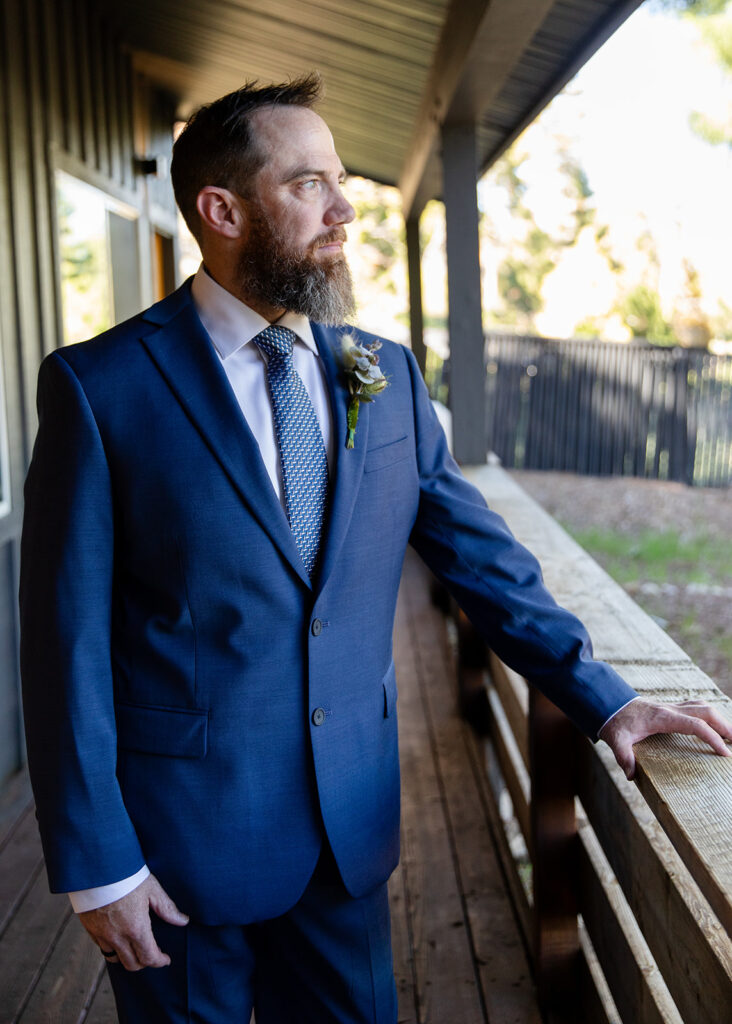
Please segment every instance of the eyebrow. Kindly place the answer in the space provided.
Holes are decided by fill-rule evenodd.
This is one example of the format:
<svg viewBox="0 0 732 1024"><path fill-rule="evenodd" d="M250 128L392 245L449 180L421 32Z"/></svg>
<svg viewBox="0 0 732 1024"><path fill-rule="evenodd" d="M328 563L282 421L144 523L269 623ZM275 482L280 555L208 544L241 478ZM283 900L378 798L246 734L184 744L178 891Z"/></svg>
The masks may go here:
<svg viewBox="0 0 732 1024"><path fill-rule="evenodd" d="M302 177L318 177L323 178L328 176L328 172L321 169L316 169L305 166L297 168L288 174L282 181L287 184ZM345 168L341 165L339 172L339 181L345 180L347 176Z"/></svg>

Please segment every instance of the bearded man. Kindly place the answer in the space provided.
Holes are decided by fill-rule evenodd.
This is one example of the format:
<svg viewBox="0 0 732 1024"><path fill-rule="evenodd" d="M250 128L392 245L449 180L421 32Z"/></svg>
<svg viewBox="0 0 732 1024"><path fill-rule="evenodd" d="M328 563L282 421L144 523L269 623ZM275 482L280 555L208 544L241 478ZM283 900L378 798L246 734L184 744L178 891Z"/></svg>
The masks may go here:
<svg viewBox="0 0 732 1024"><path fill-rule="evenodd" d="M410 352L387 341L377 355L370 336L353 330L344 365L337 359L353 300L343 246L354 211L340 190L345 174L326 125L313 110L319 82L311 77L283 86L241 89L196 112L175 144L172 174L177 201L203 252L196 277L154 307L92 341L58 351L44 361L39 380L39 432L27 483L21 592L22 656L29 758L51 888L66 893L108 962L121 1022L246 1024L254 1006L258 1024L394 1024L397 1015L385 884L398 859L399 786L392 628L403 555L411 542L506 661L544 690L589 736L606 738L629 774L633 766L632 742L656 731L695 732L723 754L730 727L707 707L672 709L644 703L610 667L593 661L583 626L545 592L537 563L458 473ZM353 422L350 384L380 391Z"/></svg>

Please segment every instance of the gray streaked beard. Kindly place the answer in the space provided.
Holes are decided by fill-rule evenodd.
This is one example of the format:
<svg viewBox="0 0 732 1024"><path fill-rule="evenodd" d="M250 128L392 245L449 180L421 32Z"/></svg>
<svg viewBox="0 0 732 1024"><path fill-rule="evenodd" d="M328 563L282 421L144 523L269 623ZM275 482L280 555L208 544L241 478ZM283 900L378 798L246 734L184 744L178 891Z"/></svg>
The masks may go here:
<svg viewBox="0 0 732 1024"><path fill-rule="evenodd" d="M252 211L249 237L246 246L239 259L238 272L243 293L253 300L259 300L272 307L304 315L309 319L328 326L340 326L354 313L356 308L351 274L345 258L341 256L324 264L317 263L310 253L297 253L292 251L277 232L258 211ZM330 239L325 234L320 240L322 244Z"/></svg>

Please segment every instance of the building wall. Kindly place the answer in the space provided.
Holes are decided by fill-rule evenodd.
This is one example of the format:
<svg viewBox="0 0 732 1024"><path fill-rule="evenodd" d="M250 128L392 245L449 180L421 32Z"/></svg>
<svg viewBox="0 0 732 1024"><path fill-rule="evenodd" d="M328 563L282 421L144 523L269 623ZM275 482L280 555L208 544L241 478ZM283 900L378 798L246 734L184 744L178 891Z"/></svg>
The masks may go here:
<svg viewBox="0 0 732 1024"><path fill-rule="evenodd" d="M88 0L0 0L0 271L0 354L3 391L0 402L0 455L0 739L0 784L23 764L23 751L18 680L17 595L23 483L36 430L35 393L37 370L42 357L63 342L55 193L56 172L63 171L102 190L135 214L137 252L124 255L130 264L116 268L145 306L155 297L155 253L160 251L160 236L153 245L153 234L173 239L175 235L174 205L168 179L151 181L137 171L134 156L170 149L175 101L134 72L131 57L122 44L123 25L116 28L104 24Z"/></svg>

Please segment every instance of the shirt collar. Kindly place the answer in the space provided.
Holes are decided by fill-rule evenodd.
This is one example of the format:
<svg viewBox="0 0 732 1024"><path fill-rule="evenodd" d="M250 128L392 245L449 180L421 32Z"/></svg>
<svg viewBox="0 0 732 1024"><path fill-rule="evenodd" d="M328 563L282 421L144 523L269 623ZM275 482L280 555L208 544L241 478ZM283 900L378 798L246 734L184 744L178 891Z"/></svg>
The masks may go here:
<svg viewBox="0 0 732 1024"><path fill-rule="evenodd" d="M216 282L205 269L202 262L192 282L192 296L195 308L220 357L224 360L249 342L269 325L268 321ZM317 356L318 352L308 317L287 311L276 323L292 330L300 341Z"/></svg>

